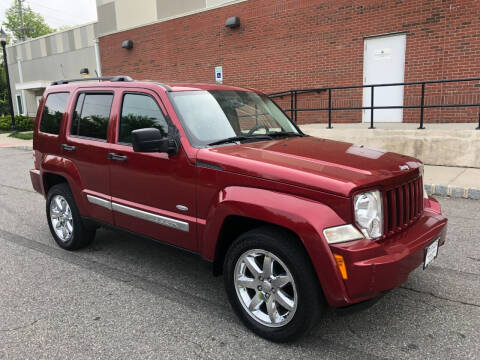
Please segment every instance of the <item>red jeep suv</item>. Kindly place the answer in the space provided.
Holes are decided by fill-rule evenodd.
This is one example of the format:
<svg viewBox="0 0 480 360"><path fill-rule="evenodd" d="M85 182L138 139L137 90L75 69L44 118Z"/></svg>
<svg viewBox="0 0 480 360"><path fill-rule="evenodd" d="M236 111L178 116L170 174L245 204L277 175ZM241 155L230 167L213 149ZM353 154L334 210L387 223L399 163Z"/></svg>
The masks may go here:
<svg viewBox="0 0 480 360"><path fill-rule="evenodd" d="M55 241L64 249L73 250L88 246L99 226L115 227L194 252L213 264L214 274L223 274L227 294L232 307L246 326L261 336L274 341L291 341L304 334L317 320L325 305L344 307L372 299L404 283L411 271L423 264L424 269L437 255L439 246L445 241L447 219L442 215L439 203L425 195L422 181L423 164L414 158L347 143L306 136L269 97L258 91L229 86L198 84L167 85L155 82L132 81L129 77L117 76L90 81L66 80L55 82L46 89L37 114L34 135L35 168L30 171L33 188L45 196L47 221Z"/></svg>

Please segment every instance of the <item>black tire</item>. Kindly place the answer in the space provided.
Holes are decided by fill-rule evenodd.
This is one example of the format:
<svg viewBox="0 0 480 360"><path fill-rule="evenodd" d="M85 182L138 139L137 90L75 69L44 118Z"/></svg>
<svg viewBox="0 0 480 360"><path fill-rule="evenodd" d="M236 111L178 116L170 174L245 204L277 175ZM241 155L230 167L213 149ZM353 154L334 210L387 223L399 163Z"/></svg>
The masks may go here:
<svg viewBox="0 0 480 360"><path fill-rule="evenodd" d="M96 230L91 227L87 227L84 223L80 215L72 194L70 189L67 183L61 183L51 187L47 194L46 207L46 212L48 224L52 235L57 244L62 248L71 251L86 247L92 242L95 236ZM55 232L50 214L50 204L56 195L62 196L65 200L70 208L73 222L73 230L70 239L63 241Z"/></svg>
<svg viewBox="0 0 480 360"><path fill-rule="evenodd" d="M229 248L224 261L224 281L227 294L233 309L247 327L260 336L273 342L289 342L297 339L310 330L316 322L326 303L325 303L319 283L307 253L297 238L290 233L279 228L266 226L246 232L238 237ZM235 284L235 268L238 260L246 251L257 249L269 252L281 260L288 269L294 281L297 297L297 306L293 314L285 325L278 327L270 327L265 325L248 313L238 296Z"/></svg>

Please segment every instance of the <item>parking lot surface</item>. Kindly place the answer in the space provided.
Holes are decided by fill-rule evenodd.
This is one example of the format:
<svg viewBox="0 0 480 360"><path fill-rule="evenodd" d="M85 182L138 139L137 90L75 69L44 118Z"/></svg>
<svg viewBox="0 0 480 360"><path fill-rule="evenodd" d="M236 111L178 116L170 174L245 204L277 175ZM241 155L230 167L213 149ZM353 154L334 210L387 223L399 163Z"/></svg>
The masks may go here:
<svg viewBox="0 0 480 360"><path fill-rule="evenodd" d="M76 252L67 252L56 246L49 232L45 216L45 200L31 188L28 171L33 165L32 151L0 148L0 359L40 359L47 358L110 359L114 358L251 359L347 359L405 358L474 359L480 354L480 201L444 198L440 200L449 221L447 244L440 248L438 257L427 270L417 269L406 284L388 293L371 308L356 312L339 313L330 309L310 334L297 343L279 345L263 340L246 330L230 309L224 291L221 277L213 277L209 268L199 257L158 243L111 230L99 229L95 242L89 248Z"/></svg>

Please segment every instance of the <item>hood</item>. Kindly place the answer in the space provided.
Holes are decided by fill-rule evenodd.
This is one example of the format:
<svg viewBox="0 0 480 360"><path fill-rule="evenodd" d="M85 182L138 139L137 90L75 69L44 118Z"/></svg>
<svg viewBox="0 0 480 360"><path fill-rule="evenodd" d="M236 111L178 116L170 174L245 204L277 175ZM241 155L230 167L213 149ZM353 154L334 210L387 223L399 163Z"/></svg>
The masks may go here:
<svg viewBox="0 0 480 360"><path fill-rule="evenodd" d="M403 182L418 175L420 170L423 166L421 162L411 157L353 144L307 136L277 140L256 142L203 149L197 153L197 160L220 166L227 171L273 180L335 193L348 196L356 189L378 185L386 186L390 184Z"/></svg>

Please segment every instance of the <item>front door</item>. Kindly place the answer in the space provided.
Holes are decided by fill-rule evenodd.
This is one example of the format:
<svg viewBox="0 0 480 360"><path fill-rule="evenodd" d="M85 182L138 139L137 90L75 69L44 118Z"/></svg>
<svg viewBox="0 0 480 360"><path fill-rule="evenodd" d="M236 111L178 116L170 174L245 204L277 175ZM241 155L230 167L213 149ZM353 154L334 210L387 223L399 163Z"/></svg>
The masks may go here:
<svg viewBox="0 0 480 360"><path fill-rule="evenodd" d="M181 147L176 155L169 155L165 153L140 153L134 152L131 143L131 133L134 129L156 127L166 136L169 125L165 116L165 109L156 93L146 90L141 90L133 92L127 91L122 94L122 100L118 110L116 140L111 149L110 172L111 176L110 185L112 197L112 207L115 224L122 228L184 248L196 251L195 167L188 160Z"/></svg>
<svg viewBox="0 0 480 360"><path fill-rule="evenodd" d="M364 44L364 85L390 83L404 83L405 46L406 42L406 34L398 34L400 35L384 36L365 39ZM403 106L403 86L374 87L374 106ZM374 110L374 122L402 122L403 113L403 109L382 109ZM371 88L366 87L363 91L363 107L371 106ZM369 122L371 110L363 110L363 122Z"/></svg>

